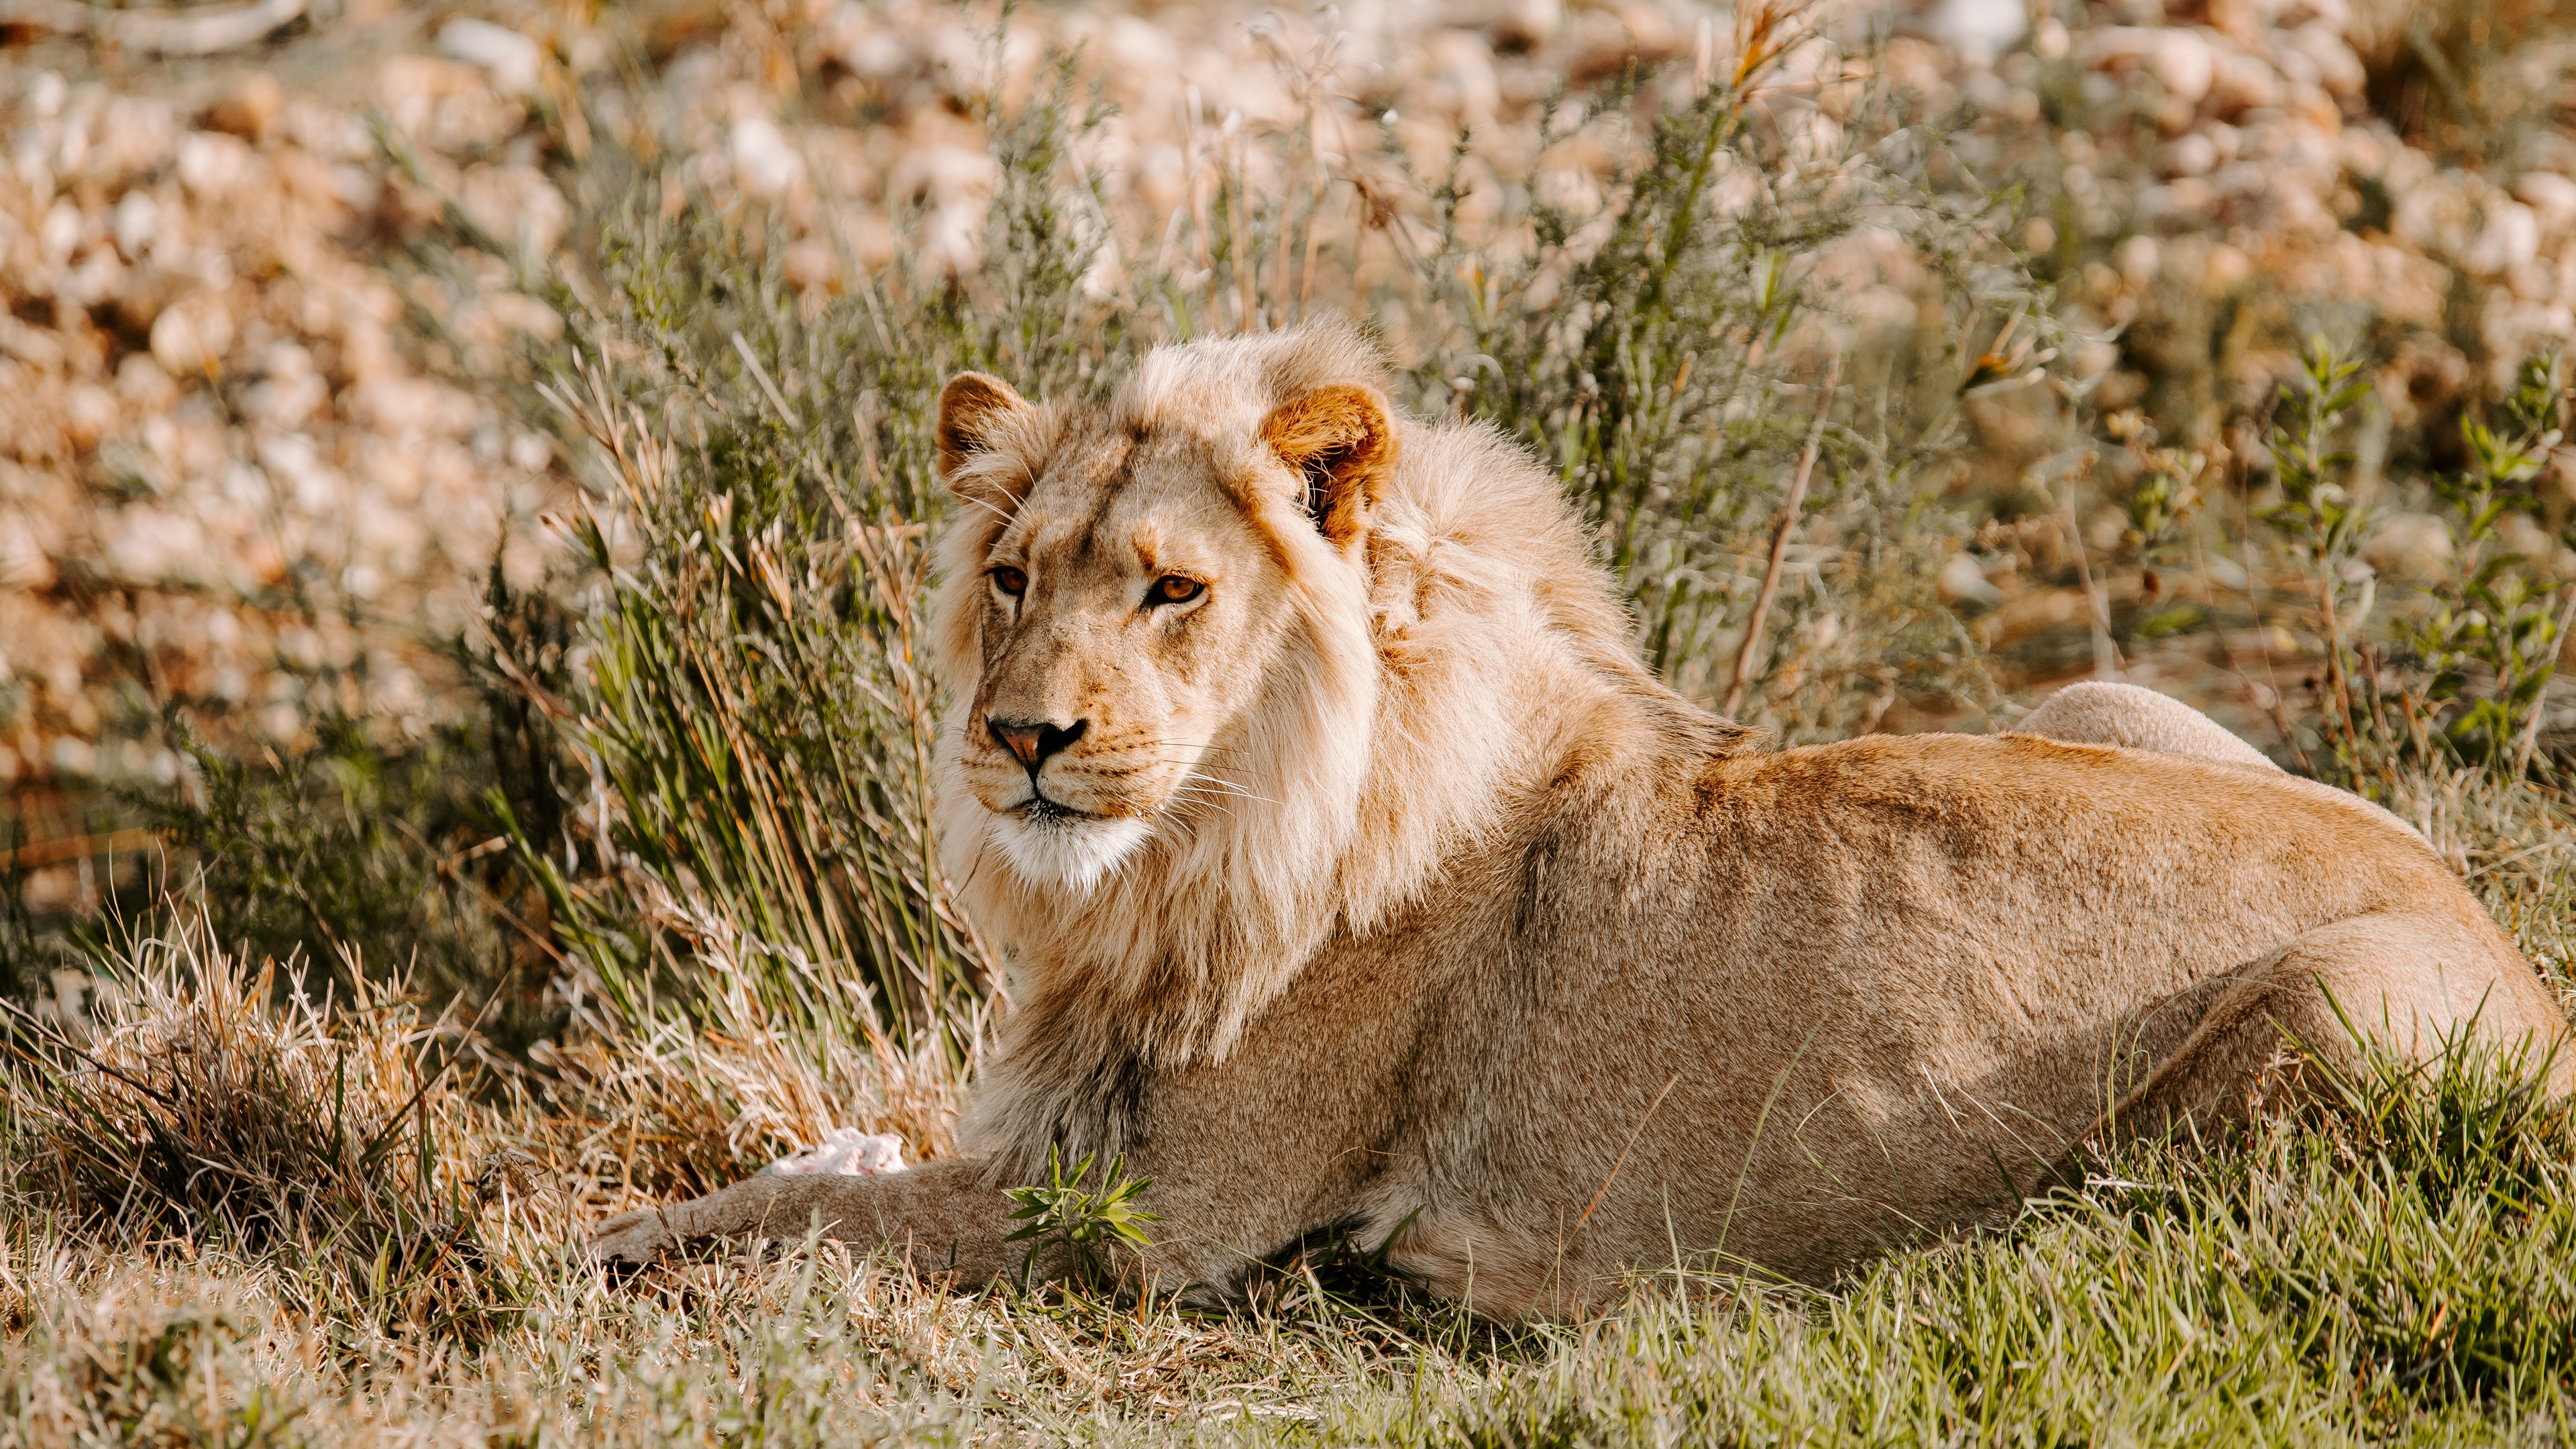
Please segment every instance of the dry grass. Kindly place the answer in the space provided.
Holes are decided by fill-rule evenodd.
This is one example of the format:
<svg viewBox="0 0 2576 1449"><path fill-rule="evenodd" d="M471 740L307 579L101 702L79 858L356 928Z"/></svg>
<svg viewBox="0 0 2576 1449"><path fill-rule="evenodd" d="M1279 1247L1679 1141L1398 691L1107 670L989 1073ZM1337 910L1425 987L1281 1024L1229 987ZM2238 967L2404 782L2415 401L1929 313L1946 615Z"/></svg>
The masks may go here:
<svg viewBox="0 0 2576 1449"><path fill-rule="evenodd" d="M488 1442L495 1434L644 1443L765 1426L789 1441L1216 1419L1298 1403L1431 1349L1420 1326L1447 1321L1400 1309L1411 1333L1334 1306L1309 1279L1282 1279L1258 1316L1206 1318L1163 1304L1117 1306L1058 1294L956 1296L886 1273L835 1245L716 1255L614 1286L578 1252L588 1222L636 1202L742 1174L793 1137L796 1114L850 1122L849 1100L794 1102L798 1069L776 1040L694 1043L672 1036L590 1040L561 1054L540 1091L527 1071L478 1059L466 1023L424 1020L399 996L312 1000L274 962L247 963L186 928L125 944L113 980L78 1018L12 1019L0 1163L9 1186L0 1228L0 1442ZM876 1120L918 1143L943 1141L948 1103L927 1098ZM772 1102L766 1117L716 1108L711 1078L735 1101ZM903 1076L843 1064L884 1091Z"/></svg>
<svg viewBox="0 0 2576 1449"><path fill-rule="evenodd" d="M2576 1139L2508 1079L2471 1063L2424 1082L2357 1083L2352 1104L2209 1154L2145 1148L2008 1225L1885 1260L1832 1293L1745 1292L1730 1282L1641 1280L1636 1298L1597 1323L1505 1333L1318 1259L1264 1279L1250 1310L1218 1316L1050 1290L948 1293L826 1243L728 1247L611 1283L579 1254L585 1223L653 1191L750 1166L762 1134L729 1145L704 1078L792 1079L764 1043L591 1036L549 1077L477 1056L467 1023L425 1018L396 997L307 999L277 964L242 961L186 928L120 948L113 980L77 1019L13 1018L0 1129L0 1443L434 1444L1275 1440L1413 1443L1876 1442L1925 1439L2483 1440L2568 1425L2576 1386ZM2570 917L2576 820L2558 796L2465 774L2400 774L2398 796L2546 963Z"/></svg>

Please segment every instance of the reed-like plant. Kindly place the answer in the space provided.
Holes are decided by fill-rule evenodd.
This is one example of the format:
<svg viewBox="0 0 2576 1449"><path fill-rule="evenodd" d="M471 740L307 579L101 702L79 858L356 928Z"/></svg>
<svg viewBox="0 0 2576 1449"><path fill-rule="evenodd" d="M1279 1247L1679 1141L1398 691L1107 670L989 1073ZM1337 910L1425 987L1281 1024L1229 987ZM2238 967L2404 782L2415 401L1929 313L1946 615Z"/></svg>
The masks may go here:
<svg viewBox="0 0 2576 1449"><path fill-rule="evenodd" d="M2428 677L2420 687L2426 724L2459 757L2493 768L2528 769L2536 741L2542 690L2553 675L2568 621L2558 598L2566 585L2547 571L2547 562L2510 545L2502 534L2508 520L2540 510L2537 483L2562 435L2559 360L2554 353L2525 358L2492 426L2471 416L2460 422L2469 466L2431 478L2451 546L2447 573L2428 593L2428 609L2405 633L2417 666Z"/></svg>
<svg viewBox="0 0 2576 1449"><path fill-rule="evenodd" d="M1946 147L1946 132L1883 85L1808 81L1842 69L1806 6L1767 2L1740 10L1732 43L1673 104L1649 106L1638 79L1554 102L1530 174L1504 183L1499 223L1469 224L1460 175L1424 187L1437 244L1422 252L1413 279L1417 386L1424 403L1491 420L1537 449L1598 524L1605 558L1629 586L1645 654L1679 686L1714 706L1739 683L1759 720L1798 740L1876 724L1901 693L1956 704L1979 693L1974 646L1936 597L1935 578L1965 532L1965 516L1941 506L1926 480L1972 446L1961 400L1972 396L2067 421L2062 333L2045 290L2007 240L2012 198L1988 192ZM1602 200L1578 204L1545 183L1553 148L1605 142L1620 159ZM1746 638L1765 608L1766 555L1797 531L1784 644ZM1856 317L1848 304L1881 267L1896 273L1910 307L1904 321Z"/></svg>
<svg viewBox="0 0 2576 1449"><path fill-rule="evenodd" d="M758 214L635 199L602 221L602 300L578 313L584 346L563 357L544 394L589 461L590 501L566 525L594 579L575 676L550 707L592 783L565 819L571 850L521 829L519 858L542 881L582 983L616 1030L776 1043L813 1083L808 1106L743 1137L812 1138L888 1076L953 1081L971 1051L975 1013L1004 970L954 907L932 848L930 764L944 706L921 661L928 541L944 510L928 428L937 386L959 368L995 370L1036 396L1097 395L1150 343L1212 326L1269 326L1328 305L1375 317L1431 406L1488 415L1547 451L1604 526L1605 551L1639 598L1648 646L1684 686L1710 691L1704 656L1729 621L1742 634L1788 437L1776 400L1836 324L1825 262L1864 225L1920 257L1948 321L1863 369L1834 420L1813 529L1802 538L1785 640L1753 691L1766 717L1805 733L1884 713L1901 688L1955 687L1974 654L1927 584L1953 529L1918 477L1956 438L1959 392L2050 384L2044 299L1995 232L1991 202L1934 190L1926 170L1935 141L1882 98L1846 97L1833 120L1778 82L1783 55L1810 39L1776 6L1704 84L1649 92L1630 79L1563 103L1596 140L1629 147L1610 194L1586 211L1537 202L1545 157L1490 182L1525 200L1469 226L1463 174L1407 189L1315 146L1317 130L1209 145L1176 213L1128 234L1086 164L1096 121L1059 65L1024 109L986 112L999 173L979 270L954 276L899 262L823 298L787 286L776 230ZM1326 101L1320 55L1284 58L1310 105ZM1410 259L1394 271L1360 269L1362 248L1383 243ZM1337 210L1336 186L1370 204ZM1920 376L1889 359L1935 359Z"/></svg>

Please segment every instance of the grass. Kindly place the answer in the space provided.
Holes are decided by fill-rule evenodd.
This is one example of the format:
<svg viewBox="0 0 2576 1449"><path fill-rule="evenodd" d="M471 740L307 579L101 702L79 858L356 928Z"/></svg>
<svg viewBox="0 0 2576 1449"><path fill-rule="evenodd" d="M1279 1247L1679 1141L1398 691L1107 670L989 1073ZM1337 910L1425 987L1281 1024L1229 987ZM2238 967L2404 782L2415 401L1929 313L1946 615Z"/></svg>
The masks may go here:
<svg viewBox="0 0 2576 1449"><path fill-rule="evenodd" d="M1618 1310L1590 1323L1505 1331L1317 1261L1281 1268L1245 1312L1215 1316L1052 1289L948 1295L824 1244L713 1251L612 1289L570 1249L582 1219L628 1199L624 1165L691 1150L515 1085L506 1066L441 1054L458 1024L423 1021L397 1000L303 998L194 932L126 946L126 974L81 1030L20 1021L8 1079L9 1210L0 1219L0 1443L826 1442L1003 1438L1492 1444L1730 1442L2524 1442L2567 1431L2576 1393L2576 1121L2506 1065L2472 1058L2347 1084L2313 1112L2223 1143L2129 1148L2005 1225L1882 1261L1830 1293L1647 1275ZM2479 799L2574 841L2553 801L2488 790ZM2566 890L2565 873L2523 859L2480 878L2510 882Z"/></svg>
<svg viewBox="0 0 2576 1449"><path fill-rule="evenodd" d="M984 367L1045 396L1098 394L1149 343L1348 309L1382 325L1407 407L1483 417L1547 457L1595 523L1666 676L1791 741L1946 720L1980 727L1997 700L1973 622L1941 601L1939 576L1981 521L2056 537L2099 462L2068 332L2017 227L2020 200L1881 87L1789 77L1800 16L1761 7L1697 90L1630 74L1560 100L1568 125L1513 171L1464 140L1445 168L1317 156L1314 125L1197 156L1172 216L1116 214L1089 163L1098 126L1069 67L983 116L1000 171L980 268L954 276L901 261L826 295L788 285L785 217L675 189L606 108L565 188L586 210L549 295L571 324L518 405L562 436L581 473L565 575L534 595L495 588L486 627L456 650L478 692L459 730L405 751L334 725L309 749L207 753L178 792L135 802L188 863L167 900L48 939L0 919L1 965L87 993L30 998L0 1025L0 1443L803 1443L993 1439L1531 1445L1696 1442L2535 1442L2566 1435L2576 1380L2576 1143L2567 1111L2491 1060L2343 1084L2312 1113L2218 1143L2131 1147L2005 1224L1885 1259L1826 1292L1650 1272L1601 1320L1508 1330L1414 1297L1346 1243L1274 1267L1243 1311L1215 1316L1058 1286L951 1296L825 1243L719 1248L612 1285L579 1255L586 1224L640 1202L713 1188L839 1126L901 1133L914 1156L942 1155L1005 971L952 902L929 847L928 760L940 693L912 664L936 489L927 403L950 371ZM2350 774L2424 829L2562 992L2576 979L2576 810L2553 764L2344 729ZM2090 571L2232 539L2173 454L2125 552L2054 554L2112 638ZM1038 1236L1151 1230L1152 1195L1108 1169L1025 1191ZM1854 245L1900 249L1911 323L1869 323L1848 306ZM1550 155L1612 157L1602 210L1551 204ZM2429 707L2432 685L2379 654L2371 683ZM1125 285L1085 285L1113 243ZM1323 106L1327 77L1297 73L1289 90Z"/></svg>

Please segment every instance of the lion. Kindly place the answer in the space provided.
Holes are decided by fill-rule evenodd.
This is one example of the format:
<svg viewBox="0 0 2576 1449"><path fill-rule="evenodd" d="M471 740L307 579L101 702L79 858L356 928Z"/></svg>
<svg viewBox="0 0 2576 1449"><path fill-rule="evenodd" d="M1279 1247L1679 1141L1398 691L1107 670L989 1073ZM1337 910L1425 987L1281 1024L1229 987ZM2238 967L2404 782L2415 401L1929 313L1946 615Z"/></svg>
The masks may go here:
<svg viewBox="0 0 2576 1449"><path fill-rule="evenodd" d="M1217 1303L1239 1296L1257 1267L1334 1234L1379 1251L1390 1271L1496 1319L1576 1314L1610 1300L1634 1270L1683 1266L1823 1283L1869 1256L2007 1211L2097 1137L2233 1122L2296 1089L2280 1067L2290 1037L2331 1066L2374 1047L2420 1061L2467 1037L2546 1060L2561 1091L2571 1085L2556 1002L2471 895L2405 826L2349 794L2298 784L2192 710L2143 691L2099 697L2065 727L2109 744L2015 734L1880 736L1779 751L1679 696L1639 661L1623 607L1575 508L1527 452L1484 424L1411 418L1390 404L1381 357L1347 324L1157 348L1102 405L1031 404L996 377L962 374L939 397L938 466L960 504L942 539L935 644L956 700L939 742L937 820L946 875L1007 962L1009 1010L960 1130L961 1156L878 1177L769 1176L604 1224L597 1252L632 1262L701 1236L821 1232L975 1284L1026 1271L1005 1191L1088 1154L1150 1181L1151 1243L1116 1260L1129 1283Z"/></svg>

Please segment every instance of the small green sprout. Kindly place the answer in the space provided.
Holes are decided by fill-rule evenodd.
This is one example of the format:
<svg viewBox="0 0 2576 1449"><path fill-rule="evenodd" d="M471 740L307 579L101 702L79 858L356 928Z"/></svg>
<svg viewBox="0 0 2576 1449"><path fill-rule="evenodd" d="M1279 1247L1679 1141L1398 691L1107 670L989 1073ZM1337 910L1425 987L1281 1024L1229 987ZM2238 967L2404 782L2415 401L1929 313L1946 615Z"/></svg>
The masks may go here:
<svg viewBox="0 0 2576 1449"><path fill-rule="evenodd" d="M1108 1248L1116 1242L1141 1250L1152 1245L1141 1224L1160 1220L1158 1215L1133 1204L1152 1183L1152 1178L1126 1179L1122 1154L1111 1158L1096 1193L1082 1188L1094 1165L1094 1154L1085 1153L1068 1176L1056 1148L1051 1145L1048 1184L1007 1189L1005 1194L1018 1204L1011 1217L1026 1224L1008 1235L1006 1242L1030 1242L1021 1277L1026 1285L1038 1254L1050 1245L1062 1245L1068 1256L1067 1276L1084 1285L1097 1285L1109 1279Z"/></svg>

